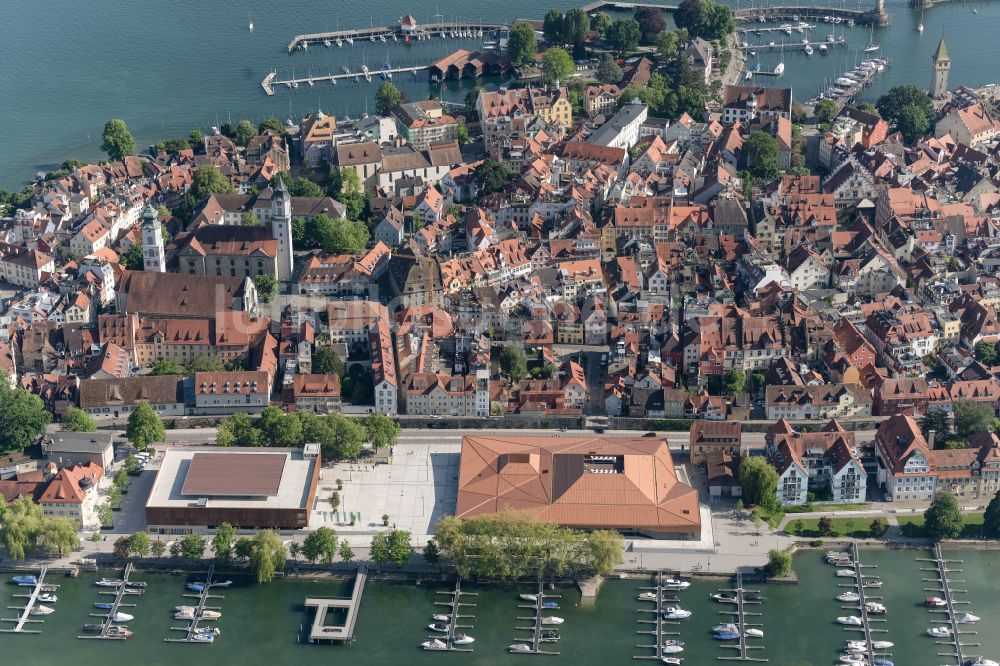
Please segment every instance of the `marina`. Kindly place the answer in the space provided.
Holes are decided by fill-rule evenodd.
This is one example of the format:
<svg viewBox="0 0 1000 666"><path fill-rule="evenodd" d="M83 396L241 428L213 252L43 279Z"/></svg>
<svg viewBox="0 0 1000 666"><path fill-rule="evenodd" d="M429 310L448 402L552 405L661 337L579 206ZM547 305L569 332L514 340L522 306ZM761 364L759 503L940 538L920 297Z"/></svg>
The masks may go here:
<svg viewBox="0 0 1000 666"><path fill-rule="evenodd" d="M750 650L764 650L763 646L749 644L747 640L749 631L763 626L759 623L747 623L747 617L758 618L763 614L759 612L746 610L746 605L759 605L763 603L759 590L749 590L744 588L743 573L739 571L736 576L736 588L727 590L722 588L721 593L729 593L734 594L736 609L732 611L719 611L724 615L735 615L736 623L738 644L734 645L727 643L723 644L723 648L733 648L738 650L739 654L735 656L718 656L719 660L731 660L755 662L767 662L768 658L755 657L750 654ZM748 598L748 594L755 595L755 598Z"/></svg>
<svg viewBox="0 0 1000 666"><path fill-rule="evenodd" d="M42 565L38 576L14 576L14 583L21 587L32 587L30 594L14 594L14 598L25 598L25 606L7 606L7 610L18 610L22 612L15 618L5 618L0 621L14 623L13 627L0 629L1 633L24 633L37 634L41 633L41 629L31 629L29 625L43 623L44 621L36 617L44 606L39 606L39 596L46 592L53 592L60 586L47 584L44 581L48 568Z"/></svg>
<svg viewBox="0 0 1000 666"><path fill-rule="evenodd" d="M458 622L475 617L472 615L462 614L461 608L475 607L475 604L461 602L462 596L477 596L477 593L463 592L461 588L461 579L456 579L455 587L451 592L439 591L438 595L449 595L449 602L434 602L439 606L445 606L449 608L446 630L443 636L428 636L428 640L420 645L424 650L445 651L472 652L472 648L463 646L471 645L472 638L457 630L472 629L472 625L462 624ZM440 617L435 615L433 619L440 623Z"/></svg>
<svg viewBox="0 0 1000 666"><path fill-rule="evenodd" d="M834 82L835 85L829 86L816 97L806 103L813 105L822 99L829 99L836 104L838 111L858 97L862 91L871 86L877 77L888 68L890 62L881 58L862 60L859 66L837 78Z"/></svg>
<svg viewBox="0 0 1000 666"><path fill-rule="evenodd" d="M494 31L507 28L506 24L491 22L472 21L468 22L444 22L418 25L411 28L402 24L398 26L384 26L295 35L286 47L290 54L298 50L307 50L310 45L323 45L327 42L350 46L359 41L376 42L397 41L422 41L435 38L442 39L479 39L489 35Z"/></svg>
<svg viewBox="0 0 1000 666"><path fill-rule="evenodd" d="M125 627L116 623L121 608L133 608L136 604L124 602L126 595L143 595L145 583L134 583L128 579L133 569L133 563L127 563L122 578L113 591L107 591L102 587L99 595L110 595L115 598L109 604L101 604L101 606L108 606L105 613L91 613L91 617L103 617L99 631L94 635L81 634L76 637L82 639L124 640L131 636L131 632Z"/></svg>
<svg viewBox="0 0 1000 666"><path fill-rule="evenodd" d="M874 618L870 616L869 609L871 603L877 600L881 601L883 597L866 594L866 589L880 589L883 583L878 576L866 576L863 572L863 568L877 568L877 565L865 565L861 564L859 549L856 542L852 544L852 558L850 562L850 568L853 572L853 582L842 586L853 587L858 597L857 602L843 608L860 612L860 625L848 625L844 626L844 631L862 631L864 635L865 654L875 658L889 659L891 655L882 650L876 655L876 642L872 634L879 633L887 633L887 629L873 627L873 624L884 624L887 620L880 618Z"/></svg>
<svg viewBox="0 0 1000 666"><path fill-rule="evenodd" d="M529 605L519 603L518 608L534 610L533 616L520 616L516 619L531 621L532 626L515 626L515 631L522 632L530 632L528 637L515 637L514 642L508 647L508 651L514 654L559 655L558 651L544 649L542 644L553 641L546 640L544 632L554 632L558 637L559 625L563 623L562 618L545 617L542 613L549 610L558 610L560 606L558 602L546 604L545 599L559 599L561 595L545 594L545 584L539 580L537 593L530 595L521 595L521 599L527 601L526 596L534 598Z"/></svg>
<svg viewBox="0 0 1000 666"><path fill-rule="evenodd" d="M671 645L683 652L683 646L677 644L676 639L665 638L679 636L679 632L670 632L664 631L664 626L670 624L675 626L678 622L669 622L664 619L664 603L678 603L679 599L675 597L665 598L667 589L663 582L663 571L658 571L654 580L654 586L639 588L645 591L638 596L641 601L648 601L651 593L656 607L652 610L641 608L636 610L637 614L654 613L653 620L645 619L641 614L637 621L643 625L653 624L653 629L642 629L637 631L638 634L654 636L654 645L640 644L635 648L654 650L655 655L638 655L632 658L637 659L652 659L662 662Z"/></svg>
<svg viewBox="0 0 1000 666"><path fill-rule="evenodd" d="M290 88L296 88L300 85L313 85L317 83L328 83L335 84L336 81L348 79L366 79L369 83L375 78L384 73L389 75L403 73L414 73L429 70L429 64L409 67L395 67L384 69L364 69L357 71L348 70L338 74L328 74L320 76L310 76L278 80L276 72L271 72L261 81L261 85L266 95L273 96L277 87L284 86Z"/></svg>
<svg viewBox="0 0 1000 666"><path fill-rule="evenodd" d="M939 544L935 544L933 560L918 558L918 562L935 564L933 568L922 568L921 571L937 573L937 578L922 578L924 583L935 583L939 586L923 588L927 592L936 592L942 595L939 599L944 600L944 607L928 606L929 612L936 615L945 614L945 619L934 618L934 622L939 623L936 628L940 630L942 623L947 630L947 636L933 636L937 645L950 645L951 652L937 652L938 656L948 656L954 658L956 664L960 666L966 663L965 647L980 647L981 643L963 642L962 636L977 635L976 631L962 630L962 625L969 622L959 622L963 617L968 618L970 613L956 611L956 605L968 605L968 601L959 601L954 598L955 592L965 592L951 587L951 582L965 583L961 580L949 580L948 573L962 573L961 569L950 568L950 564L961 564L963 560L950 560L944 558Z"/></svg>
<svg viewBox="0 0 1000 666"><path fill-rule="evenodd" d="M356 640L355 629L361 602L367 578L367 567L362 566L357 570L350 598L326 597L306 597L304 604L306 608L314 608L315 612L308 637L310 642L315 643L324 641L337 642L352 642ZM343 613L343 623L328 624L329 615Z"/></svg>
<svg viewBox="0 0 1000 666"><path fill-rule="evenodd" d="M226 587L231 583L213 583L214 565L210 565L203 582L187 584L186 588L193 591L197 594L184 594L183 597L197 599L197 603L194 607L188 627L170 627L171 631L183 632L184 636L180 638L165 638L164 642L173 642L207 644L212 643L220 631L215 628L204 629L199 626L201 622L208 621L210 617L203 617L207 611L219 612L220 607L207 605L211 599L223 599L224 596L211 593L213 587ZM213 619L217 619L219 615L215 615Z"/></svg>

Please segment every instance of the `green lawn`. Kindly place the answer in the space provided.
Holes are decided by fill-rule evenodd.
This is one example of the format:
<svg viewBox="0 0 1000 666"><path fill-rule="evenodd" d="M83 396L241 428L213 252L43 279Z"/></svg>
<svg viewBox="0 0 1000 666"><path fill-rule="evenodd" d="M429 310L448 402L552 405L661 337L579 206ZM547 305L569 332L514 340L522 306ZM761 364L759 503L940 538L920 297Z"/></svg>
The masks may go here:
<svg viewBox="0 0 1000 666"><path fill-rule="evenodd" d="M866 538L869 534L869 527L874 518L870 517L857 518L832 518L832 533L828 535L835 537L848 536L858 538ZM788 522L786 529L789 533L799 536L812 537L823 536L818 527L819 519L793 519Z"/></svg>
<svg viewBox="0 0 1000 666"><path fill-rule="evenodd" d="M820 512L843 511L857 511L866 510L870 508L866 503L846 503L844 504L814 504L811 511Z"/></svg>
<svg viewBox="0 0 1000 666"><path fill-rule="evenodd" d="M903 517L899 517L898 521L904 535L910 537L925 537L924 528L925 520L923 514L915 514ZM982 511L971 513L963 514L965 525L961 533L961 538L975 538L980 536L982 527L984 520Z"/></svg>

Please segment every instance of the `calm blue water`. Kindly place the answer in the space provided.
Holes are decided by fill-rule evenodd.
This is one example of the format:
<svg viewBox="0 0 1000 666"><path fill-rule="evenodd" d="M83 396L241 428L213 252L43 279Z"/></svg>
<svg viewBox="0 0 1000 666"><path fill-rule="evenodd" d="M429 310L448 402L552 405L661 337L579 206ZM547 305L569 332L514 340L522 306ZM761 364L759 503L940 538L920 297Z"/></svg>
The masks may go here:
<svg viewBox="0 0 1000 666"><path fill-rule="evenodd" d="M457 48L477 48L479 40L438 40L411 45L385 44L325 49L321 46L288 56L285 46L295 33L392 23L408 12L425 22L438 10L445 20L477 19L507 21L515 17L541 17L550 4L583 5L583 0L549 3L520 0L441 0L435 3L394 0L228 0L172 0L163 3L146 0L4 0L0 32L0 187L15 188L37 171L52 168L66 158L93 159L101 158L99 134L108 117L124 118L142 146L166 137L185 135L195 127L206 130L231 118L297 117L318 107L337 115L360 116L373 97L377 84L320 84L266 97L258 84L269 70L283 75L339 71L342 65L380 65L388 58L394 65L421 64ZM914 31L920 14L906 8L905 0L889 0L894 25L873 35L894 65L868 93L873 97L897 82L929 83L929 59L940 35L945 33L953 62L951 84L979 85L999 78L992 64L997 55L996 30L1000 23L1000 3L952 3L925 12L923 36ZM788 53L782 84L793 86L797 100L813 96L824 78L837 76L856 56L842 49L823 57ZM425 78L397 77L397 84L413 97L424 97L432 90ZM854 51L868 44L869 31L860 27L846 30ZM453 82L437 94L457 102L465 97L462 86ZM825 24L813 38L822 39L829 30ZM255 21L255 32L247 32L248 17ZM762 68L777 60L762 60Z"/></svg>

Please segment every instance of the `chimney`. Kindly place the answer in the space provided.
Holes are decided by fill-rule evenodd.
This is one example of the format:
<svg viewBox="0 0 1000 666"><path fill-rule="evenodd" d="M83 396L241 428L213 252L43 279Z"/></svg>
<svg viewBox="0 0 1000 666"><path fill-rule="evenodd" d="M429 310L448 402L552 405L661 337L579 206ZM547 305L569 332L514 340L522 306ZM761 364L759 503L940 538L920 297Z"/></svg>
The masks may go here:
<svg viewBox="0 0 1000 666"><path fill-rule="evenodd" d="M932 450L934 449L935 438L936 436L936 431L932 429L933 430L929 430L927 440L929 449Z"/></svg>

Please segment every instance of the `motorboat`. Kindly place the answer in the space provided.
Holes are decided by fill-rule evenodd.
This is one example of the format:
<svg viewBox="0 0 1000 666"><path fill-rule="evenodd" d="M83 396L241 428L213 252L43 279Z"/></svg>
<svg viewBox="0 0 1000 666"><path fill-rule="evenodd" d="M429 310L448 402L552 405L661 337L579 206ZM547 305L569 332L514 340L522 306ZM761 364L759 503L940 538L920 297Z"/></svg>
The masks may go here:
<svg viewBox="0 0 1000 666"><path fill-rule="evenodd" d="M671 665L678 666L683 662L682 658L663 656L660 661L665 664Z"/></svg>
<svg viewBox="0 0 1000 666"><path fill-rule="evenodd" d="M201 592L205 590L205 583L188 583L185 587L189 590L197 592Z"/></svg>
<svg viewBox="0 0 1000 666"><path fill-rule="evenodd" d="M33 616L43 616L48 615L54 612L54 609L48 606L42 605L38 605L31 610L29 614Z"/></svg>
<svg viewBox="0 0 1000 666"><path fill-rule="evenodd" d="M785 65L783 62L779 62L775 67L773 71L774 75L779 76L783 74L785 70Z"/></svg>
<svg viewBox="0 0 1000 666"><path fill-rule="evenodd" d="M331 41L328 39L324 39L324 46L328 48L332 45Z"/></svg>
<svg viewBox="0 0 1000 666"><path fill-rule="evenodd" d="M857 616L841 616L836 618L836 620L839 624L851 626L862 626L862 618Z"/></svg>
<svg viewBox="0 0 1000 666"><path fill-rule="evenodd" d="M843 602L856 602L860 600L860 596L857 592L849 591L837 595L836 600Z"/></svg>
<svg viewBox="0 0 1000 666"><path fill-rule="evenodd" d="M664 619L671 620L687 619L691 617L692 613L693 612L679 607L672 606L663 610L662 614Z"/></svg>
<svg viewBox="0 0 1000 666"><path fill-rule="evenodd" d="M560 639L560 635L555 631L545 631L541 633L539 638L540 642L558 642Z"/></svg>
<svg viewBox="0 0 1000 666"><path fill-rule="evenodd" d="M883 585L883 581L879 580L867 580L862 583L863 588L881 588Z"/></svg>
<svg viewBox="0 0 1000 666"><path fill-rule="evenodd" d="M354 44L354 41L352 37L346 37L345 40L349 46Z"/></svg>
<svg viewBox="0 0 1000 666"><path fill-rule="evenodd" d="M121 612L117 612L111 617L111 621L120 623L123 622L128 622L133 620L135 616L125 613Z"/></svg>
<svg viewBox="0 0 1000 666"><path fill-rule="evenodd" d="M638 596L638 601L656 601L658 595L654 592L641 592Z"/></svg>
<svg viewBox="0 0 1000 666"><path fill-rule="evenodd" d="M215 641L216 635L213 633L195 633L191 635L191 640L201 642L205 642L210 643Z"/></svg>
<svg viewBox="0 0 1000 666"><path fill-rule="evenodd" d="M810 56L814 54L814 50L811 45L806 44L804 47L804 51L806 55L810 55Z"/></svg>
<svg viewBox="0 0 1000 666"><path fill-rule="evenodd" d="M937 626L935 627L931 627L927 629L927 634L932 637L939 638L946 638L951 637L952 631L949 627L943 626Z"/></svg>
<svg viewBox="0 0 1000 666"><path fill-rule="evenodd" d="M974 623L980 620L980 617L968 612L963 612L965 613L958 614L954 621L960 623Z"/></svg>
<svg viewBox="0 0 1000 666"><path fill-rule="evenodd" d="M881 615L886 614L887 610L886 606L884 604L876 602L867 602L865 605L865 610L867 614L874 615Z"/></svg>
<svg viewBox="0 0 1000 666"><path fill-rule="evenodd" d="M116 587L120 586L124 581L117 579L102 578L95 582L95 585L99 587Z"/></svg>
<svg viewBox="0 0 1000 666"><path fill-rule="evenodd" d="M338 48L342 47L343 43L343 41L339 38L338 37L335 41L335 43Z"/></svg>
<svg viewBox="0 0 1000 666"><path fill-rule="evenodd" d="M671 641L665 641L661 647L661 651L666 654L677 654L684 651L683 642L670 640Z"/></svg>
<svg viewBox="0 0 1000 666"><path fill-rule="evenodd" d="M521 643L516 643L508 646L508 651L515 653L531 653L531 648L529 645Z"/></svg>
<svg viewBox="0 0 1000 666"><path fill-rule="evenodd" d="M560 617L554 616L541 617L541 624L546 625L560 625L564 623L564 619Z"/></svg>
<svg viewBox="0 0 1000 666"><path fill-rule="evenodd" d="M824 555L824 559L829 563L836 562L842 560L847 560L851 558L851 554L841 551L829 551Z"/></svg>
<svg viewBox="0 0 1000 666"><path fill-rule="evenodd" d="M863 651L867 650L867 645L865 641L861 640L847 640L845 645L845 649L852 651Z"/></svg>
<svg viewBox="0 0 1000 666"><path fill-rule="evenodd" d="M739 638L738 632L718 632L713 636L717 640L735 640Z"/></svg>
<svg viewBox="0 0 1000 666"><path fill-rule="evenodd" d="M86 624L82 626L82 631L86 633L100 633L104 628L102 624Z"/></svg>
<svg viewBox="0 0 1000 666"><path fill-rule="evenodd" d="M221 629L217 627L210 628L200 628L195 630L195 634L210 634L214 636L217 636L221 634Z"/></svg>
<svg viewBox="0 0 1000 666"><path fill-rule="evenodd" d="M439 639L431 639L420 644L423 649L428 650L447 650L447 644Z"/></svg>
<svg viewBox="0 0 1000 666"><path fill-rule="evenodd" d="M532 602L536 602L539 596L535 594L519 594L519 598L522 600Z"/></svg>
<svg viewBox="0 0 1000 666"><path fill-rule="evenodd" d="M472 644L476 640L472 637L465 634L459 633L454 635L452 642L455 645L467 645Z"/></svg>
<svg viewBox="0 0 1000 666"><path fill-rule="evenodd" d="M429 630L441 633L448 633L450 629L447 625L439 623L432 623L427 626Z"/></svg>
<svg viewBox="0 0 1000 666"><path fill-rule="evenodd" d="M95 608L103 610L111 610L115 604L111 603L103 602L99 602L94 604Z"/></svg>
<svg viewBox="0 0 1000 666"><path fill-rule="evenodd" d="M137 588L127 587L124 591L125 594L142 594L143 592L142 588Z"/></svg>
<svg viewBox="0 0 1000 666"><path fill-rule="evenodd" d="M873 661L874 666L894 666L894 662L892 660L884 658L877 658Z"/></svg>
<svg viewBox="0 0 1000 666"><path fill-rule="evenodd" d="M982 656L978 656L971 659L965 661L963 666L1000 666L1000 662L995 661Z"/></svg>
<svg viewBox="0 0 1000 666"><path fill-rule="evenodd" d="M818 47L820 54L824 55L828 53L828 47L824 44L820 44Z"/></svg>
<svg viewBox="0 0 1000 666"><path fill-rule="evenodd" d="M862 658L851 655L842 655L839 659L841 663L845 664L848 666L866 666L866 661Z"/></svg>
<svg viewBox="0 0 1000 666"><path fill-rule="evenodd" d="M715 593L711 595L711 598L721 603L736 603L737 601L736 596L732 594L726 593Z"/></svg>
<svg viewBox="0 0 1000 666"><path fill-rule="evenodd" d="M925 599L924 604L925 607L934 608L938 608L945 607L949 604L946 600L939 597L933 596Z"/></svg>
<svg viewBox="0 0 1000 666"><path fill-rule="evenodd" d="M54 603L58 601L58 597L52 593L43 593L38 596L38 601L44 603Z"/></svg>
<svg viewBox="0 0 1000 666"><path fill-rule="evenodd" d="M432 619L439 622L450 622L450 616L443 614L433 614Z"/></svg>
<svg viewBox="0 0 1000 666"><path fill-rule="evenodd" d="M746 637L759 638L763 638L764 634L763 630L756 628L747 628L744 633Z"/></svg>
<svg viewBox="0 0 1000 666"><path fill-rule="evenodd" d="M836 576L841 577L855 577L855 571L851 569L838 569L836 572Z"/></svg>
<svg viewBox="0 0 1000 666"><path fill-rule="evenodd" d="M201 614L197 614L193 611L185 611L179 612L174 615L174 619L181 620L192 620L196 617L205 620L216 620L221 618L221 612L210 610L203 610Z"/></svg>
<svg viewBox="0 0 1000 666"><path fill-rule="evenodd" d="M664 589L678 591L687 589L691 586L691 582L672 578L663 581L662 586Z"/></svg>
<svg viewBox="0 0 1000 666"><path fill-rule="evenodd" d="M106 638L121 639L127 639L133 636L135 632L129 631L126 627L115 625L111 625L105 634Z"/></svg>
<svg viewBox="0 0 1000 666"><path fill-rule="evenodd" d="M725 623L723 624L719 624L712 628L712 631L716 633L733 633L738 632L738 626L733 623Z"/></svg>
<svg viewBox="0 0 1000 666"><path fill-rule="evenodd" d="M880 46L877 44L873 43L864 49L864 53L869 53L876 52L880 50Z"/></svg>
<svg viewBox="0 0 1000 666"><path fill-rule="evenodd" d="M32 575L24 575L22 576L15 576L12 578L12 582L17 585L22 586L33 586L37 584L38 580L36 576Z"/></svg>
<svg viewBox="0 0 1000 666"><path fill-rule="evenodd" d="M543 601L541 605L542 609L558 609L559 607L558 602L552 601Z"/></svg>
<svg viewBox="0 0 1000 666"><path fill-rule="evenodd" d="M873 640L871 641L873 649L889 649L894 647L894 643L890 641L880 640Z"/></svg>

